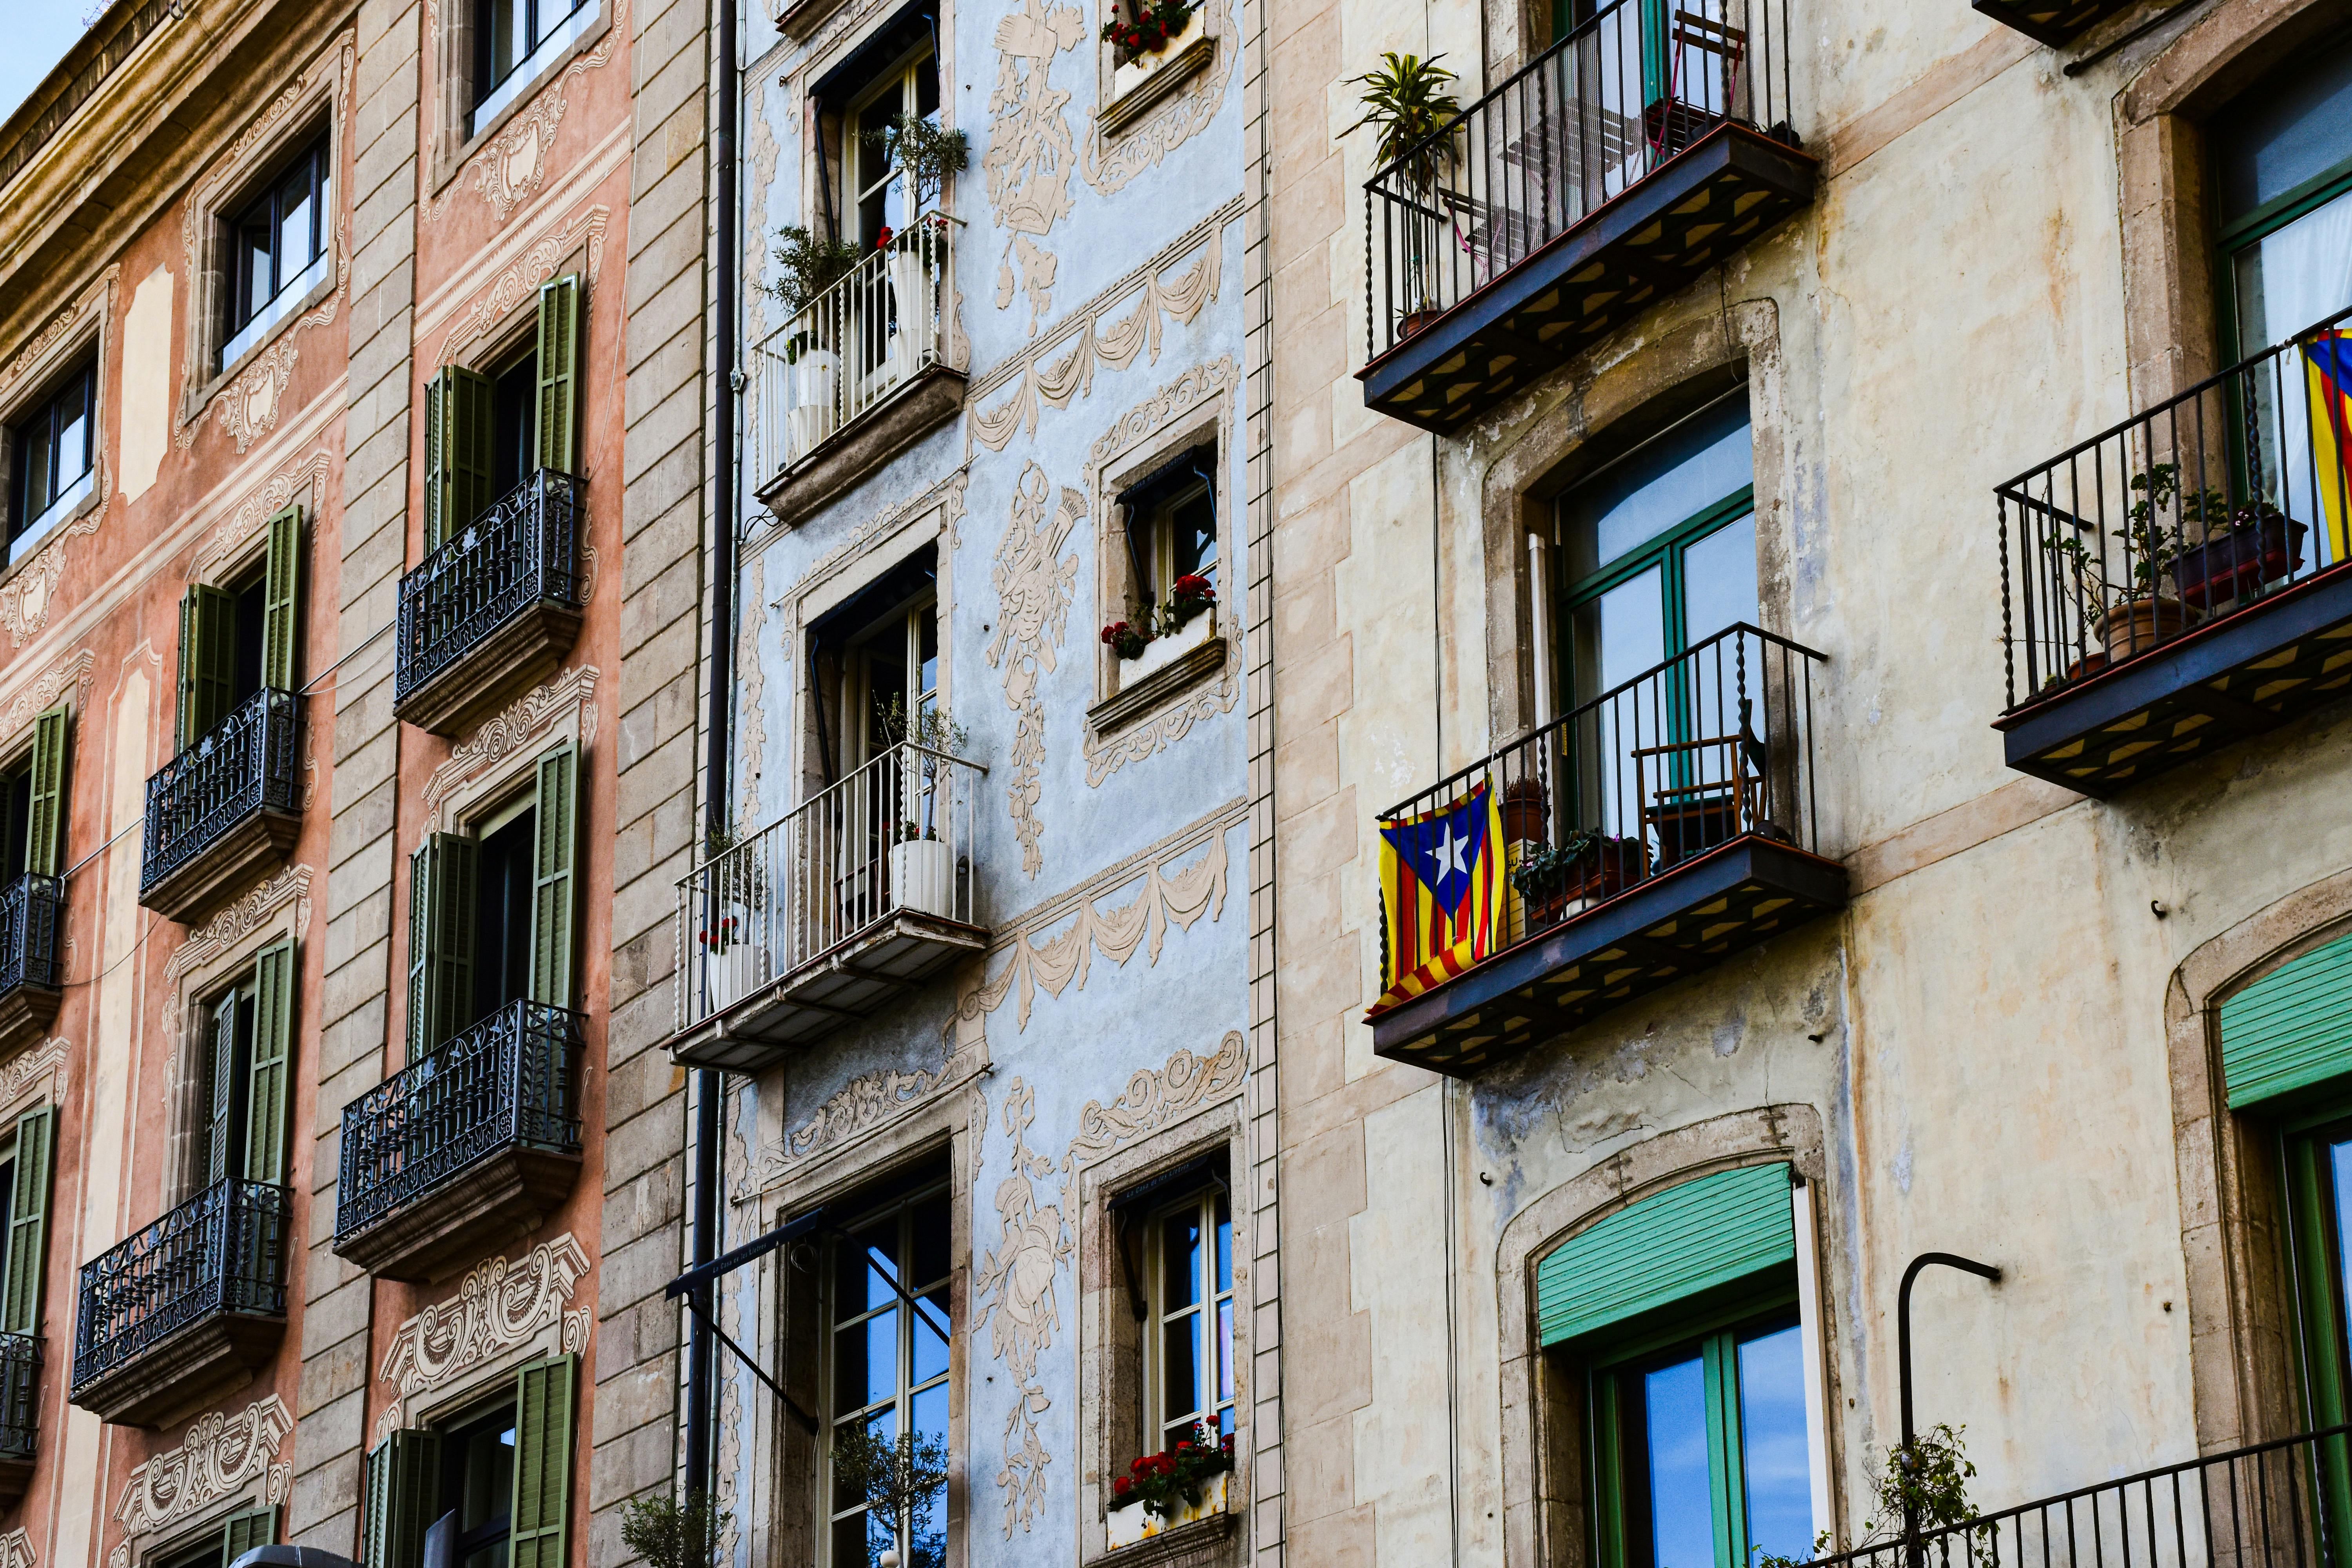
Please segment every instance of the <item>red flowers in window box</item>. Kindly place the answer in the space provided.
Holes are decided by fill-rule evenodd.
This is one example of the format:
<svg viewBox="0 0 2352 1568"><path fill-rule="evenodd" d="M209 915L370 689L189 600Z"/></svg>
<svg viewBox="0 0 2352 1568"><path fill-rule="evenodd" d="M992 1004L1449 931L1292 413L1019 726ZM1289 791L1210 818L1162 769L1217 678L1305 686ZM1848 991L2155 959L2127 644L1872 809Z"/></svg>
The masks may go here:
<svg viewBox="0 0 2352 1568"><path fill-rule="evenodd" d="M739 918L730 914L722 918L715 930L706 929L698 933L701 945L709 952L723 953L739 939Z"/></svg>
<svg viewBox="0 0 2352 1568"><path fill-rule="evenodd" d="M1103 626L1099 639L1121 659L1132 659L1139 657L1153 639L1150 633L1124 620L1120 620Z"/></svg>
<svg viewBox="0 0 2352 1568"><path fill-rule="evenodd" d="M895 232L888 225L884 225L877 232L874 243L877 251L888 248L895 237Z"/></svg>
<svg viewBox="0 0 2352 1568"><path fill-rule="evenodd" d="M1139 1458L1131 1463L1129 1474L1113 1480L1111 1508L1122 1508L1139 1503L1163 1519L1171 1517L1182 1508L1199 1506L1207 1479L1233 1469L1233 1436L1220 1437L1204 1425L1196 1426L1189 1438L1180 1439L1171 1450Z"/></svg>
<svg viewBox="0 0 2352 1568"><path fill-rule="evenodd" d="M1166 629L1172 633L1215 605L1215 594L1213 585L1202 575L1188 574L1178 577L1171 586L1166 611Z"/></svg>
<svg viewBox="0 0 2352 1568"><path fill-rule="evenodd" d="M1130 0L1131 11L1126 5L1117 6L1100 30L1100 37L1115 46L1115 64L1124 66L1141 55L1161 53L1187 24L1195 7L1180 0Z"/></svg>

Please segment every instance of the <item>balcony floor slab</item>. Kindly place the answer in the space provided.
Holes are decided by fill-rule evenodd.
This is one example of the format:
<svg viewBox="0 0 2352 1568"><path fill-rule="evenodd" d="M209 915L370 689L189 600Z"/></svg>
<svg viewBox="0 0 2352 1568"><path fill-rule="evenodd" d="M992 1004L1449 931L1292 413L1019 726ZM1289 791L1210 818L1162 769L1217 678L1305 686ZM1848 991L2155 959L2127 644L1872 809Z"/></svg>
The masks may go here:
<svg viewBox="0 0 2352 1568"><path fill-rule="evenodd" d="M284 1318L217 1311L173 1332L86 1385L72 1389L71 1403L110 1424L156 1429L165 1427L249 1383L275 1357L286 1328Z"/></svg>
<svg viewBox="0 0 2352 1568"><path fill-rule="evenodd" d="M2016 29L2042 44L2054 47L2063 47L2095 24L2131 7L2137 0L1973 0L1973 8L1981 15Z"/></svg>
<svg viewBox="0 0 2352 1568"><path fill-rule="evenodd" d="M333 1251L377 1277L425 1283L445 1278L474 1264L491 1243L532 1230L572 1191L582 1162L580 1153L509 1143L466 1165L362 1230L335 1239Z"/></svg>
<svg viewBox="0 0 2352 1568"><path fill-rule="evenodd" d="M531 603L484 637L473 648L416 688L395 700L394 713L398 719L436 734L457 737L553 673L574 645L584 616L581 606L551 597Z"/></svg>
<svg viewBox="0 0 2352 1568"><path fill-rule="evenodd" d="M139 903L170 920L190 924L226 899L243 891L284 859L299 832L300 815L258 808L248 813L170 874L142 889Z"/></svg>
<svg viewBox="0 0 2352 1568"><path fill-rule="evenodd" d="M55 988L26 983L0 991L0 1061L45 1037L59 1006L61 993Z"/></svg>
<svg viewBox="0 0 2352 1568"><path fill-rule="evenodd" d="M794 524L841 495L907 448L913 441L960 412L963 405L967 379L963 372L936 363L917 373L872 407L859 412L802 459L758 490L759 498L782 525Z"/></svg>

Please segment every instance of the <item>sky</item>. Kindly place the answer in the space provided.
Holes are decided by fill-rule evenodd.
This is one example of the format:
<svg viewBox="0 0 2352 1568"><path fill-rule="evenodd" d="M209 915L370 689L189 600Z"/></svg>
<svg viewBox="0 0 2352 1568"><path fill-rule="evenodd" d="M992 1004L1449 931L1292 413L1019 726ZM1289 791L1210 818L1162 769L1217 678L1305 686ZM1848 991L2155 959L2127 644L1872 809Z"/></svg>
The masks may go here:
<svg viewBox="0 0 2352 1568"><path fill-rule="evenodd" d="M7 0L4 7L8 13L7 47L0 49L0 120L12 113L85 31L81 17L97 7L93 0Z"/></svg>

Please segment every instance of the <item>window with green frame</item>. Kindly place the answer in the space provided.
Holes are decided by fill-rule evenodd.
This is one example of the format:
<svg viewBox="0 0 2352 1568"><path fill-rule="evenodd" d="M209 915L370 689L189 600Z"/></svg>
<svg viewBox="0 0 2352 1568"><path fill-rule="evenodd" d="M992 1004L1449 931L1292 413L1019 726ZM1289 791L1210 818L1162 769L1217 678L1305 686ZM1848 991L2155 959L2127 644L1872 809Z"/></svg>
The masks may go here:
<svg viewBox="0 0 2352 1568"><path fill-rule="evenodd" d="M2314 1102L2279 1124L2288 1220L2289 1265L2301 1357L2306 1429L2318 1430L2352 1421L2352 1275L2344 1238L2352 1221L2352 1094L2338 1090L2323 1102ZM2330 1493L2326 1516L2339 1521L2352 1518L2352 1478L2340 1447L2321 1450L2319 1479ZM2337 1554L2352 1542L2336 1542Z"/></svg>

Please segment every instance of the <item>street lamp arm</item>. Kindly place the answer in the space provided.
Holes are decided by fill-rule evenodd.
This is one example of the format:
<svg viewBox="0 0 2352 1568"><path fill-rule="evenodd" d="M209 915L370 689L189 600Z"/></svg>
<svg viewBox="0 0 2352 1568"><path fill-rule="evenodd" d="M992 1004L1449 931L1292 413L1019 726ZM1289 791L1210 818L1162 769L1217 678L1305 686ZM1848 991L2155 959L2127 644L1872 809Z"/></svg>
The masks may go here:
<svg viewBox="0 0 2352 1568"><path fill-rule="evenodd" d="M1913 1287L1917 1276L1929 1265L1941 1265L1979 1276L1997 1285L2003 1278L2000 1268L1953 1253L1932 1251L1917 1255L1906 1268L1898 1291L1898 1365L1901 1407L1901 1427L1903 1447L1907 1455L1915 1439L1912 1368L1910 1302Z"/></svg>

